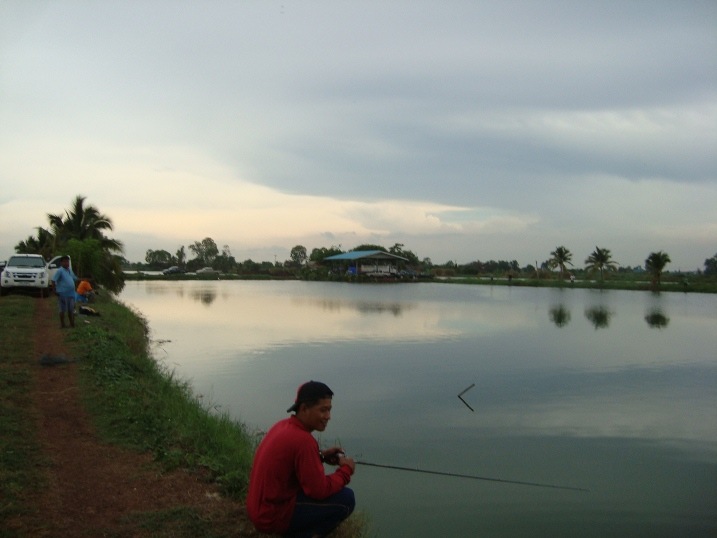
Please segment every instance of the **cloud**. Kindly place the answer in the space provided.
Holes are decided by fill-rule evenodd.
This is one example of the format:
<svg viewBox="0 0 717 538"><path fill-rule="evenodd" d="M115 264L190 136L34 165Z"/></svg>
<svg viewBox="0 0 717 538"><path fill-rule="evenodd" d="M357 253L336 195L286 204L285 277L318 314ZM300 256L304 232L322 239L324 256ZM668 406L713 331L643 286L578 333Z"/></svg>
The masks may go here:
<svg viewBox="0 0 717 538"><path fill-rule="evenodd" d="M251 256L287 256L292 245L349 247L362 242L399 242L434 261L508 258L534 262L561 243L578 253L600 241L633 264L645 259L644 244L669 251L676 264L695 268L716 249L708 237L717 219L707 208L717 206L717 63L717 7L710 2L685 6L680 2L578 4L517 2L372 2L353 4L320 1L241 3L155 0L130 6L109 2L26 3L12 0L0 7L0 248L6 251L44 222L45 212L60 212L78 192L116 220L116 232L134 259L145 251L211 236Z"/></svg>

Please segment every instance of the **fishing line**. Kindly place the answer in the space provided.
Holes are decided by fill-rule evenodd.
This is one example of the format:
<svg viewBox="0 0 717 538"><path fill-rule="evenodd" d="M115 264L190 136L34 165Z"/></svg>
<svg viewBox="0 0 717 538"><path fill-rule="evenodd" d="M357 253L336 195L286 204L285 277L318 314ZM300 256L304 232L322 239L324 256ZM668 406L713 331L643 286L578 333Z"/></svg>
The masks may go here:
<svg viewBox="0 0 717 538"><path fill-rule="evenodd" d="M430 470L374 463L358 460L354 460L356 464L380 468L421 473L461 478L495 482L537 487L559 489L585 492L589 492L589 489L576 487L550 484L515 480L508 480L504 479L480 476Z"/></svg>

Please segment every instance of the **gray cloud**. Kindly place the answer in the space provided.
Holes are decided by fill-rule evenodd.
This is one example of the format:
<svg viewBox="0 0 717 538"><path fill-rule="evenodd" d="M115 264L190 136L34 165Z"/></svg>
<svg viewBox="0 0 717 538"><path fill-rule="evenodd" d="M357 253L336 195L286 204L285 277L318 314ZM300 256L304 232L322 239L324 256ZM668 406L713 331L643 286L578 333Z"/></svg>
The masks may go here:
<svg viewBox="0 0 717 538"><path fill-rule="evenodd" d="M717 202L717 5L712 2L473 2L237 2L152 1L127 4L71 1L26 3L15 0L0 5L0 145L11 155L53 158L45 167L62 170L61 153L82 155L81 147L96 145L104 154L131 160L142 154L155 160L154 167L173 167L172 152L186 147L232 170L236 180L265 185L285 193L349 200L428 201L466 208L464 215L476 215L487 209L540 225L548 252L568 234L560 229L567 217L576 240L593 244L594 225L607 211L604 205L632 203L637 210L620 214L622 235L608 225L602 230L608 242L624 241L625 228L638 237L653 237L664 219L687 234L698 225L685 214ZM644 208L644 200L669 183L702 197L668 207ZM447 240L417 240L429 251L465 250L468 230L486 228L474 223ZM482 238L499 253L505 240L517 246L523 239L497 234ZM710 254L699 238L694 238L694 265ZM715 227L715 217L706 215L703 229ZM0 184L15 180L0 169ZM24 181L38 181L19 166ZM68 200L76 187L68 184Z"/></svg>

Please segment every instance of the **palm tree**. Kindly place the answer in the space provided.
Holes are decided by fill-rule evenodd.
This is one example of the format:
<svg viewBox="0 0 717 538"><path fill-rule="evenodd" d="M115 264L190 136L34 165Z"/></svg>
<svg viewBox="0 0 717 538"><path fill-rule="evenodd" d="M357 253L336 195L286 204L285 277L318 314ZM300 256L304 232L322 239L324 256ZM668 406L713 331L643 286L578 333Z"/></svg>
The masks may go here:
<svg viewBox="0 0 717 538"><path fill-rule="evenodd" d="M53 234L44 228L40 227L37 227L37 236L30 236L25 240L19 242L14 248L17 253L41 254L46 260L51 258L54 253L55 238Z"/></svg>
<svg viewBox="0 0 717 538"><path fill-rule="evenodd" d="M61 250L66 254L72 255L73 268L77 274L91 273L97 281L111 291L119 292L125 284L121 266L122 242L105 236L106 231L113 230L112 220L92 205L85 205L85 197L78 194L73 201L71 207L62 214L47 214L51 227L50 231L54 240L53 251Z"/></svg>
<svg viewBox="0 0 717 538"><path fill-rule="evenodd" d="M71 239L77 239L81 241L87 239L94 239L99 241L103 250L108 252L121 253L124 245L120 241L105 237L105 230L113 230L113 225L110 218L100 213L98 209L91 205L85 206L85 196L77 195L70 209L65 211L64 215L47 214L57 246L64 244Z"/></svg>
<svg viewBox="0 0 717 538"><path fill-rule="evenodd" d="M658 252L652 252L645 261L645 269L653 275L653 281L659 286L661 282L661 275L666 265L671 262L671 260L668 254L659 250Z"/></svg>
<svg viewBox="0 0 717 538"><path fill-rule="evenodd" d="M592 252L585 261L586 266L586 270L591 271L599 270L601 281L604 279L604 270L615 270L619 264L615 261L611 259L611 254L609 249L600 248L596 246L596 250Z"/></svg>
<svg viewBox="0 0 717 538"><path fill-rule="evenodd" d="M573 265L571 261L572 257L572 253L565 246L560 246L550 253L552 257L549 262L552 267L559 267L560 271L560 279L562 282L564 272L566 268L566 264Z"/></svg>

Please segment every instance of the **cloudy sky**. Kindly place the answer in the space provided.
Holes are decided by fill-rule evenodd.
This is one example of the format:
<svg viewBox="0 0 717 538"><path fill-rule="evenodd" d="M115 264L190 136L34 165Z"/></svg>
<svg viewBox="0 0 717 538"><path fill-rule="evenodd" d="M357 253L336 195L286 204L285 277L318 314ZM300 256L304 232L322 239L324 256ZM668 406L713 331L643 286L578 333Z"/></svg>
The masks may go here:
<svg viewBox="0 0 717 538"><path fill-rule="evenodd" d="M650 252L664 249L673 259L668 269L694 270L717 252L717 2L711 1L383 1L208 1L0 0L0 258L6 259L16 243L47 224L46 213L62 213L79 193L115 222L114 238L124 241L126 258L141 261L147 249L174 251L206 237L228 246L237 260L285 260L293 246L352 248L362 243L399 244L434 263L513 258L522 265L544 261L558 245L571 249L577 267L597 245L608 250L623 265L641 265Z"/></svg>

